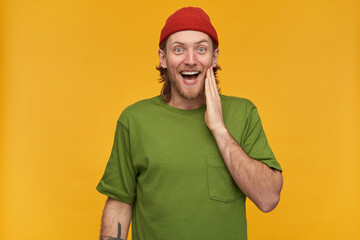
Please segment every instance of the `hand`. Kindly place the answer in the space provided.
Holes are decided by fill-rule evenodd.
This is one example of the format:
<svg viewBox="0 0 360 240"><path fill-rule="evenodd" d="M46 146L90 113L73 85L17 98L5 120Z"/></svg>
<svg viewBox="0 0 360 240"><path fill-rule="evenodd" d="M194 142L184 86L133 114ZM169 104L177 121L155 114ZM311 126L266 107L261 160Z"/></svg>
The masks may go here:
<svg viewBox="0 0 360 240"><path fill-rule="evenodd" d="M222 110L222 106L220 97L218 91L214 74L213 69L211 66L207 71L205 81L205 88L206 104L207 108L205 114L205 120L207 127L211 130L209 131L214 132L216 130L221 130L225 128L225 125L223 119Z"/></svg>

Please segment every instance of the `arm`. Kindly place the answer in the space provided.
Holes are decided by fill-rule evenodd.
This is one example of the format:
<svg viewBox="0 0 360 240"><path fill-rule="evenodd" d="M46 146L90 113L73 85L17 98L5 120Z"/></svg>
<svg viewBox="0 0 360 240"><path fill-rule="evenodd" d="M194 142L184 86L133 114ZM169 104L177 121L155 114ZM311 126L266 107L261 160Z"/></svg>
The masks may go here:
<svg viewBox="0 0 360 240"><path fill-rule="evenodd" d="M280 200L280 193L282 186L282 175L280 171L269 168L268 166L254 159L250 158L237 142L233 138L227 130L226 128L216 130L212 131L214 137L226 165L235 182L243 192L247 196L256 204L261 211L268 212L274 209Z"/></svg>
<svg viewBox="0 0 360 240"><path fill-rule="evenodd" d="M234 180L243 193L251 199L258 207L262 212L268 212L274 209L278 203L280 198L280 193L282 186L282 176L281 172L270 168L266 165L254 159L250 158L237 142L233 138L228 131L225 126L222 115L222 111L221 100L217 90L215 79L212 69L208 69L205 86L207 110L205 114L205 120L208 127L212 133L217 143L220 152L228 169Z"/></svg>
<svg viewBox="0 0 360 240"><path fill-rule="evenodd" d="M101 231L100 236L100 240L127 240L128 231L130 223L132 216L132 205L122 202L116 200L109 197L105 205L102 218Z"/></svg>

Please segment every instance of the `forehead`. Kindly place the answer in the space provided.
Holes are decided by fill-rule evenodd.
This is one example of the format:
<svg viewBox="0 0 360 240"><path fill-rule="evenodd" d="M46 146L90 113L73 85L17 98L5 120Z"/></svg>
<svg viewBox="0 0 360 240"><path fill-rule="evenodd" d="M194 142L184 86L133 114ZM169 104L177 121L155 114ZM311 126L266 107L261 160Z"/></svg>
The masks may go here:
<svg viewBox="0 0 360 240"><path fill-rule="evenodd" d="M189 44L195 44L201 42L207 42L210 46L211 42L211 38L208 35L204 33L199 31L189 30L184 30L186 31L181 31L174 33L168 37L167 42L168 46L169 45L176 42L181 43L186 45Z"/></svg>

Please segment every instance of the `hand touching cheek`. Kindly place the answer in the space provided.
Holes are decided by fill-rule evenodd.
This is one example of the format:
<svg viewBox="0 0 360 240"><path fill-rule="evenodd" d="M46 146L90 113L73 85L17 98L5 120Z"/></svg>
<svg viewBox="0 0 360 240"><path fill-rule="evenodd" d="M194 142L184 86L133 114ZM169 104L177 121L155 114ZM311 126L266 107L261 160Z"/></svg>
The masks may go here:
<svg viewBox="0 0 360 240"><path fill-rule="evenodd" d="M205 86L206 106L207 108L205 114L205 121L207 126L212 132L220 130L224 130L225 126L223 119L222 110L221 100L218 91L214 74L212 66L211 68L207 69L205 81Z"/></svg>

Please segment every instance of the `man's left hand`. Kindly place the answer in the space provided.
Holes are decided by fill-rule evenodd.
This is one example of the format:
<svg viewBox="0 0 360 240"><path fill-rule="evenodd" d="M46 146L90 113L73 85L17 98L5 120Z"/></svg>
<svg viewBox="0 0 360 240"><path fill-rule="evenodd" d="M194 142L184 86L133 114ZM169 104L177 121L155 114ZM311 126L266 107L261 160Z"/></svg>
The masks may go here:
<svg viewBox="0 0 360 240"><path fill-rule="evenodd" d="M226 129L225 126L223 119L222 110L222 106L220 96L218 92L217 86L214 74L213 69L211 66L207 71L205 81L205 86L206 106L207 108L205 114L205 121L208 128L213 132L216 130L221 130Z"/></svg>

